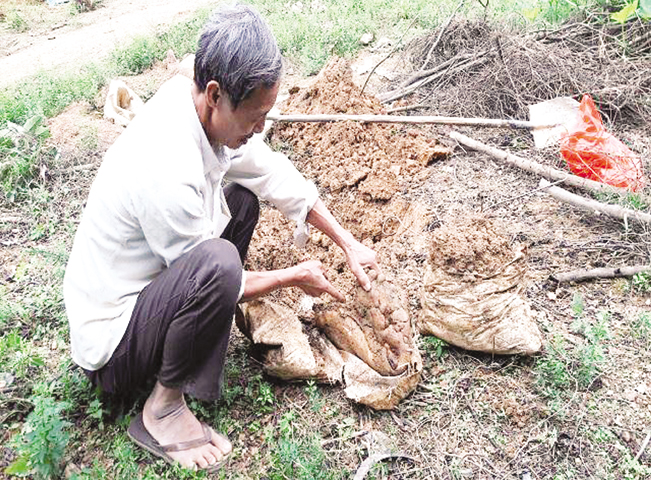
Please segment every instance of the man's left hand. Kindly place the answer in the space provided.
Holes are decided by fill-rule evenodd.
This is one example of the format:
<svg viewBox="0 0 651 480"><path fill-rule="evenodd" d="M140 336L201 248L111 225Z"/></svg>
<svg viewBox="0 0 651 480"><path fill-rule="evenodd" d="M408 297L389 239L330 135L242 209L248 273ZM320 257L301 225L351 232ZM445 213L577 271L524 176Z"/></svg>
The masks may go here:
<svg viewBox="0 0 651 480"><path fill-rule="evenodd" d="M369 268L375 271L377 276L381 273L380 268L377 262L377 255L375 251L356 240L352 240L344 249L348 265L362 287L368 292L371 288L371 281L364 268Z"/></svg>

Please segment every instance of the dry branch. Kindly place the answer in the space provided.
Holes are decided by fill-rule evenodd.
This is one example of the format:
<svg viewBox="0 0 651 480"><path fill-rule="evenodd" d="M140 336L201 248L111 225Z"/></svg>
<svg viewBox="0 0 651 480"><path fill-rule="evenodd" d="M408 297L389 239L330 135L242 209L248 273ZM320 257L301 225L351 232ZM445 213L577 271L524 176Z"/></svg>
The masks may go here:
<svg viewBox="0 0 651 480"><path fill-rule="evenodd" d="M491 57L484 52L473 60L463 60L457 63L452 63L448 69L441 71L437 67L435 73L409 85L404 87L377 95L378 99L383 103L388 103L404 97L414 92L420 88L444 76L450 76L455 75L465 70L487 63Z"/></svg>
<svg viewBox="0 0 651 480"><path fill-rule="evenodd" d="M551 195L558 200L565 202L585 210L594 212L603 213L609 216L620 219L627 222L629 218L645 224L651 224L651 215L645 213L615 205L607 204L573 194L559 187L552 186L547 180L541 178L540 183L540 187L545 189Z"/></svg>
<svg viewBox="0 0 651 480"><path fill-rule="evenodd" d="M552 279L560 283L574 282L578 282L590 279L603 278L629 277L639 273L651 270L651 266L643 266L638 266L619 267L609 268L599 268L588 270L577 270L570 272L552 275Z"/></svg>
<svg viewBox="0 0 651 480"><path fill-rule="evenodd" d="M558 170L517 156L475 140L453 130L449 135L453 139L467 147L487 154L510 165L515 166L524 170L554 181L558 181L568 185L596 192L605 192L623 194L627 192L625 189L613 187L605 184L576 176L564 171Z"/></svg>
<svg viewBox="0 0 651 480"><path fill-rule="evenodd" d="M648 445L651 439L651 430L650 430L647 435L640 448L640 449L635 458L635 461L638 461L642 455L644 451Z"/></svg>

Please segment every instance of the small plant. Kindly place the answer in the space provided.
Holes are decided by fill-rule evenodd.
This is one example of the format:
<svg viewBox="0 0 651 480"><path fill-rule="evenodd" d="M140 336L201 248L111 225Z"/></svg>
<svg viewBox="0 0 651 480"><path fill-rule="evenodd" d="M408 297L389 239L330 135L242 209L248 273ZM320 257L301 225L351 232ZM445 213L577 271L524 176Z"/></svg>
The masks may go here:
<svg viewBox="0 0 651 480"><path fill-rule="evenodd" d="M642 312L633 322L631 326L632 334L633 337L640 340L647 345L651 344L651 312Z"/></svg>
<svg viewBox="0 0 651 480"><path fill-rule="evenodd" d="M590 386L599 375L605 362L605 353L603 347L603 342L611 337L608 328L610 317L609 312L600 312L597 314L598 322L593 326L587 326L585 333L587 342L584 346L580 348L578 353L579 359L579 365L577 373L577 377L580 385L585 388Z"/></svg>
<svg viewBox="0 0 651 480"><path fill-rule="evenodd" d="M549 398L557 398L561 392L569 388L574 385L574 379L570 370L571 360L562 337L556 335L547 346L545 355L537 361L535 369L537 374L536 384L543 395Z"/></svg>
<svg viewBox="0 0 651 480"><path fill-rule="evenodd" d="M30 398L34 405L34 409L28 416L17 445L18 459L7 468L6 473L14 475L25 475L31 472L38 479L45 479L58 478L61 472L61 461L69 439L69 434L66 430L70 423L62 419L62 412L68 408L68 403L55 400L51 395L47 386L41 385L35 389L38 393Z"/></svg>
<svg viewBox="0 0 651 480"><path fill-rule="evenodd" d="M27 21L21 16L19 12L14 10L9 12L7 16L5 21L9 29L15 32L20 33L27 31L29 28Z"/></svg>
<svg viewBox="0 0 651 480"><path fill-rule="evenodd" d="M438 360L442 359L446 354L448 350L448 344L443 340L433 336L428 336L423 338L423 345L427 353L434 356Z"/></svg>
<svg viewBox="0 0 651 480"><path fill-rule="evenodd" d="M648 272L639 272L634 275L631 282L632 284L632 289L637 292L645 294L651 291L651 274Z"/></svg>
<svg viewBox="0 0 651 480"><path fill-rule="evenodd" d="M288 411L283 414L279 422L278 429L279 436L278 441L278 448L274 450L272 457L272 466L269 478L273 480L278 480L286 478L312 480L343 478L342 472L338 472L327 465L325 454L321 445L320 438L309 426L303 431L299 431L300 422L294 411Z"/></svg>
<svg viewBox="0 0 651 480"><path fill-rule="evenodd" d="M314 380L309 380L305 388L305 392L311 404L312 410L316 412L320 411L324 407L324 402L319 392L318 386Z"/></svg>
<svg viewBox="0 0 651 480"><path fill-rule="evenodd" d="M27 341L23 338L18 330L14 330L0 337L0 368L4 371L11 372L15 377L19 378L26 377L30 369L44 367L44 361L39 355L35 353L31 343Z"/></svg>
<svg viewBox="0 0 651 480"><path fill-rule="evenodd" d="M43 141L50 135L47 127L43 125L45 119L39 115L31 117L23 126L8 122L6 128L0 130L0 158L4 159L0 164L0 183L2 187L2 197L11 202L24 197L25 190L38 179L39 171L39 166L46 164L48 160L54 157L53 149L46 147Z"/></svg>

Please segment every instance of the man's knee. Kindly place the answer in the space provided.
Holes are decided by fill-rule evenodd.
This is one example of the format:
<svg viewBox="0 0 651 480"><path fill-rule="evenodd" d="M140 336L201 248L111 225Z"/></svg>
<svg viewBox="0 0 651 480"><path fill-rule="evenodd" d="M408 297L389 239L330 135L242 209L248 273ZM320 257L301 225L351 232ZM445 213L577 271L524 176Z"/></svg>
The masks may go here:
<svg viewBox="0 0 651 480"><path fill-rule="evenodd" d="M242 278L242 265L237 248L229 241L218 238L205 241L193 249L192 254L200 264L202 283L213 283L218 285L221 294L236 302L240 287Z"/></svg>

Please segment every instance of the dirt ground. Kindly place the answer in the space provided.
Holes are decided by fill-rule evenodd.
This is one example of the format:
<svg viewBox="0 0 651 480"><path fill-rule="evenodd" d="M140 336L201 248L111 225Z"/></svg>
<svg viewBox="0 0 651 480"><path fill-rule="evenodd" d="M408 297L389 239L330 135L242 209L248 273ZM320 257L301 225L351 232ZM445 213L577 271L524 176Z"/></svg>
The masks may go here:
<svg viewBox="0 0 651 480"><path fill-rule="evenodd" d="M563 414L552 412L534 388L533 359L525 357L499 357L453 349L447 362L427 361L421 383L388 420L398 426L399 447L420 459L415 478L522 478L522 472L531 471L535 478L553 478L560 465L578 472L576 478L602 478L603 457L585 431L602 426L616 432L619 447L606 448L614 462L633 457L639 450L651 423L650 346L641 348L631 336L631 322L651 307L648 295L634 293L626 280L600 280L579 284L559 284L551 279L552 274L583 268L647 264L650 253L647 228L575 209L538 190L538 178L485 155L459 147L447 135L452 127L418 127L372 126L348 123L335 125L284 125L273 128L271 143L288 154L302 172L316 183L324 200L343 225L378 252L383 271L405 292L410 316L414 323L422 310L423 272L428 264L465 277L486 275L518 248L525 252L526 274L520 287L547 342L561 337L570 345L584 345L586 337L576 330L572 303L578 294L584 301L583 317L590 323L602 312L609 312L611 341L605 347L608 360L596 382L587 389L574 391ZM283 90L292 93L283 109L313 113L380 113L385 108L372 95L392 88L393 76L404 66L405 58L395 60L385 78L376 78L365 97L358 94L366 70L383 55L365 52L352 64L353 77L346 78L346 68L334 68L317 79L286 78ZM75 195L80 213L85 193L104 152L121 130L88 105L75 104L50 122L53 144L62 150L62 179L75 179ZM292 244L293 226L265 204L251 248L247 266L258 269L282 268L308 258L320 258L337 287L350 296L355 283L341 252L325 236L313 231L307 248L301 251ZM458 128L462 133L544 164L564 168L554 149L534 150L527 132ZM32 65L53 46L46 34L31 46L1 58L2 82L13 61ZM651 140L647 137L648 126L623 125L616 133L642 157L647 171ZM80 46L76 35L104 32L107 40L121 38L108 25L129 25L126 21L104 18L97 24L61 36L60 48ZM159 83L175 73L174 66L161 64L139 77L126 79L135 89L153 78ZM124 0L106 0L97 17L108 17L107 12L135 10L143 14L145 6ZM20 258L19 250L36 244L17 240L6 244L4 273ZM160 20L177 18L181 2L168 2L146 13L161 12ZM300 303L302 295L295 289L272 296L277 301L293 307ZM381 421L359 411L360 428L382 428ZM458 221L480 218L490 235L476 235L477 223ZM354 465L357 456L343 446L342 461ZM436 233L442 226L459 225L443 237ZM237 335L233 349L241 349L247 342ZM651 455L648 450L639 459L648 465ZM88 147L88 131L98 142ZM256 450L261 447L254 438L248 446ZM101 41L94 53L106 51ZM190 10L189 2L182 2L182 11Z"/></svg>
<svg viewBox="0 0 651 480"><path fill-rule="evenodd" d="M71 69L87 59L100 59L122 43L137 35L145 35L162 26L177 23L198 9L216 4L213 0L153 0L145 2L130 0L102 0L94 10L70 15L71 3L65 3L51 7L44 12L40 1L34 1L34 7L39 9L31 13L28 2L23 2L22 9L26 21L35 23L33 27L23 33L5 27L0 32L0 87L6 86L36 73L40 70ZM0 11L4 16L9 15L16 1L4 0L0 4Z"/></svg>

